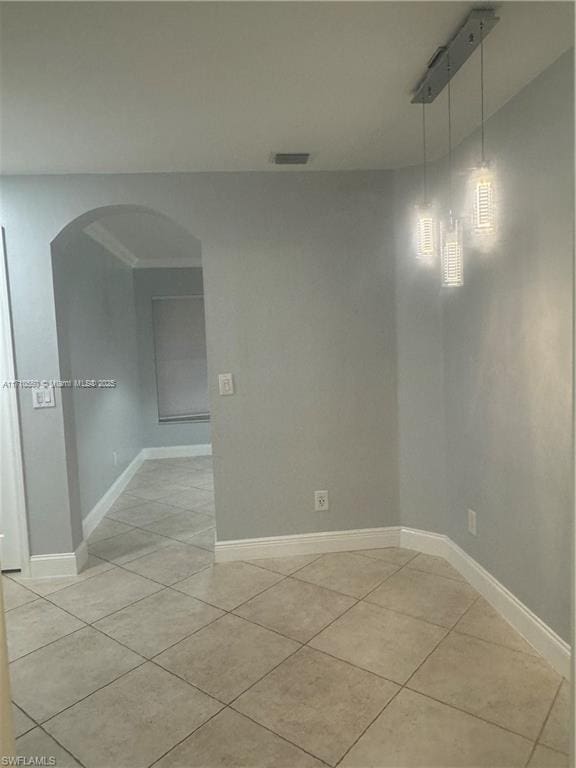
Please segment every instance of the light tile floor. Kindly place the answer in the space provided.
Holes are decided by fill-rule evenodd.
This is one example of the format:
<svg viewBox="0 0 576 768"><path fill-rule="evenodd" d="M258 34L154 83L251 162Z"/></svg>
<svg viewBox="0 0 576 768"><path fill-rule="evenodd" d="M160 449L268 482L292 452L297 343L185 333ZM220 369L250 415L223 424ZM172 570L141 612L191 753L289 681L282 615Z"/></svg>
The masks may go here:
<svg viewBox="0 0 576 768"><path fill-rule="evenodd" d="M214 565L214 505L211 457L147 461L89 539L90 563L80 577L38 580L10 576L4 582L18 752L24 756L54 756L59 767L157 768L312 768L324 765L357 768L489 768L568 766L569 687L445 560L396 548Z"/></svg>

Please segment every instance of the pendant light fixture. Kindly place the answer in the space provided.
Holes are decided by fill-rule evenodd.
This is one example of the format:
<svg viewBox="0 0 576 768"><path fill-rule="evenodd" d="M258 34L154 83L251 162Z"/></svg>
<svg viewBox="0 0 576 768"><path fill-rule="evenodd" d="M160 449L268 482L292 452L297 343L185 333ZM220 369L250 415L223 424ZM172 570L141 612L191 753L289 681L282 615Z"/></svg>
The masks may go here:
<svg viewBox="0 0 576 768"><path fill-rule="evenodd" d="M473 179L474 197L473 204L474 208L473 219L475 232L480 235L490 235L494 233L495 223L494 177L486 161L485 150L485 112L484 89L484 23L480 22L480 93L481 115L481 163L480 168L475 170Z"/></svg>
<svg viewBox="0 0 576 768"><path fill-rule="evenodd" d="M436 254L436 229L434 213L428 197L427 158L426 127L426 104L422 102L422 135L423 157L423 201L417 210L416 235L416 244L417 256L420 261L430 264L435 260Z"/></svg>
<svg viewBox="0 0 576 768"><path fill-rule="evenodd" d="M442 286L463 286L463 262L462 233L460 222L455 218L453 210L452 179L452 116L451 93L451 82L449 77L447 85L448 91L448 197L449 211L448 222L443 226L442 233ZM450 77L450 58L447 59L448 74Z"/></svg>

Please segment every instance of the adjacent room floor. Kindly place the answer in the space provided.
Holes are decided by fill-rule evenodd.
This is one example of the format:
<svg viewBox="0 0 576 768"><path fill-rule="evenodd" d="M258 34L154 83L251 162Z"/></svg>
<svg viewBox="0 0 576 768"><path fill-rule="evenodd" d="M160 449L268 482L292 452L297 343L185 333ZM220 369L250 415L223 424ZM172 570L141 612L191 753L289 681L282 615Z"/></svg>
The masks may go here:
<svg viewBox="0 0 576 768"><path fill-rule="evenodd" d="M568 686L445 560L396 548L213 565L214 507L210 457L147 461L89 539L90 565L79 577L42 580L4 579L18 754L30 756L55 756L57 767L143 768L147 766L301 768L325 765L355 768L568 766Z"/></svg>

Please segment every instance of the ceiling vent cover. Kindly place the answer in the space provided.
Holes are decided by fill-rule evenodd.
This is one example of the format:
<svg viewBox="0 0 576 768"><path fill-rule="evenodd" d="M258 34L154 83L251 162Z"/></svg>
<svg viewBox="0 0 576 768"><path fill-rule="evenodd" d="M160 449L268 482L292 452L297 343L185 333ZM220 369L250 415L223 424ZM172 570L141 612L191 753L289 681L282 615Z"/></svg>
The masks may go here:
<svg viewBox="0 0 576 768"><path fill-rule="evenodd" d="M285 153L279 152L272 155L272 163L279 165L306 165L310 159L310 153L305 152L293 153Z"/></svg>

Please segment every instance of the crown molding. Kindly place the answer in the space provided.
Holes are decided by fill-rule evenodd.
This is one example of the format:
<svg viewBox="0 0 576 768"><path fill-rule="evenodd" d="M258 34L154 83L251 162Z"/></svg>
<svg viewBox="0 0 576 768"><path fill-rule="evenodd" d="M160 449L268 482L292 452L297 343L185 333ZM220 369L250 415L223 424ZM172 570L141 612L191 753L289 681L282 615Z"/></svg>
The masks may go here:
<svg viewBox="0 0 576 768"><path fill-rule="evenodd" d="M99 221L95 221L87 226L84 230L84 233L121 261L132 268L138 267L140 261L136 255L125 246Z"/></svg>

